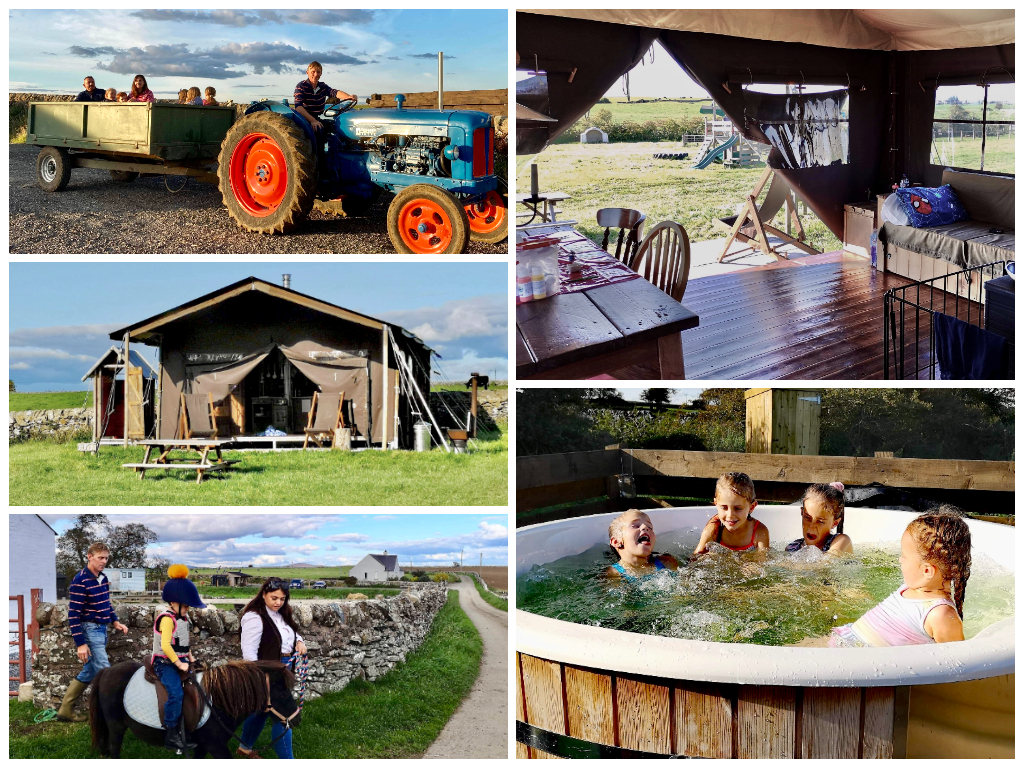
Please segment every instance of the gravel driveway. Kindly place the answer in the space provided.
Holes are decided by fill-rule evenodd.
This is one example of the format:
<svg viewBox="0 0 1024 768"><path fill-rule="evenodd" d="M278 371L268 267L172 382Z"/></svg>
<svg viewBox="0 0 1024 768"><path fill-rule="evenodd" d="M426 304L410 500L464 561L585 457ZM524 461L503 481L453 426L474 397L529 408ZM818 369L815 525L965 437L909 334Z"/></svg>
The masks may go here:
<svg viewBox="0 0 1024 768"><path fill-rule="evenodd" d="M169 192L164 179L174 190L182 184L183 177L145 177L131 183L116 183L105 170L75 168L67 188L57 193L46 193L37 185L35 163L39 147L14 144L9 149L10 253L122 253L297 254L320 253L361 254L396 253L387 235L386 214L389 195L375 205L364 218L337 218L315 211L292 235L266 236L245 232L229 218L216 185L188 180L181 192ZM469 243L468 254L508 254L508 240L497 244Z"/></svg>

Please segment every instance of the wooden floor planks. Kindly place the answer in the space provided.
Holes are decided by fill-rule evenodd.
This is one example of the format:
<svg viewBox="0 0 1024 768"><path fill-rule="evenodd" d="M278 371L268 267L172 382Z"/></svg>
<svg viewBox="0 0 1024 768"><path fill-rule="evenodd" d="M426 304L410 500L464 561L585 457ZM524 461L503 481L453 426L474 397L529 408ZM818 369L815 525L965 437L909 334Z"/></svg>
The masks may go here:
<svg viewBox="0 0 1024 768"><path fill-rule="evenodd" d="M793 260L784 268L750 270L691 281L682 302L700 316L700 326L682 333L687 378L694 379L881 379L883 375L883 297L887 290L910 283L904 278L875 271L866 260L833 253L807 260Z"/></svg>

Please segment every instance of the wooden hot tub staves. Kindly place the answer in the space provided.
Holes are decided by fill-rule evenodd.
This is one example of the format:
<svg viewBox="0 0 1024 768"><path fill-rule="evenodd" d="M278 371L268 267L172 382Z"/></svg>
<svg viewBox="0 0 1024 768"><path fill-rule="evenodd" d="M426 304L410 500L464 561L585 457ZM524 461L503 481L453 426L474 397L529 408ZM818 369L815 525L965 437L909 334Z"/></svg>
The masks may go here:
<svg viewBox="0 0 1024 768"><path fill-rule="evenodd" d="M550 661L517 652L517 719L540 728L591 742L647 752L709 758L885 758L905 756L909 687L823 688L726 684L650 678L612 673ZM555 756L517 742L517 758L542 758Z"/></svg>

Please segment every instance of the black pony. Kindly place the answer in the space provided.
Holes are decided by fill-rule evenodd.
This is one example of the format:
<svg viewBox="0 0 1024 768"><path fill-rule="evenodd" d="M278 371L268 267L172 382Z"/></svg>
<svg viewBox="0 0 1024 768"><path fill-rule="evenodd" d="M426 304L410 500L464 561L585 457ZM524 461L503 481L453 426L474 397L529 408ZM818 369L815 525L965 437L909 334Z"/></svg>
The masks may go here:
<svg viewBox="0 0 1024 768"><path fill-rule="evenodd" d="M240 724L252 713L268 711L272 717L297 725L300 719L300 711L291 693L295 678L283 663L270 661L235 661L206 670L201 684L213 704L213 712L205 724L188 735L197 745L194 757L232 758L228 743ZM130 729L137 737L150 744L160 745L164 744L164 731L135 722L124 710L123 695L130 679L141 664L134 662L123 662L100 671L94 680L90 698L90 723L93 749L102 754L118 759L126 730Z"/></svg>

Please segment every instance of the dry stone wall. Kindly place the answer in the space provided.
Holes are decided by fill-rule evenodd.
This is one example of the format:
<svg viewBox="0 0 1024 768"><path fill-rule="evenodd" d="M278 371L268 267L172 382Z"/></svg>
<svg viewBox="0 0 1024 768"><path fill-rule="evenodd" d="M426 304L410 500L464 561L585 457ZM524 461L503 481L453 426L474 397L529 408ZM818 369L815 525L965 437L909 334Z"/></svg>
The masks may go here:
<svg viewBox="0 0 1024 768"><path fill-rule="evenodd" d="M400 663L423 642L437 614L448 599L445 586L425 584L392 597L358 601L292 600L293 615L309 650L308 698L315 698L327 692L341 690L355 677L373 681ZM60 701L71 678L81 671L67 624L67 602L41 604L36 616L41 628L38 652L32 666L33 696L36 706L49 707ZM212 607L192 613L195 623L191 645L196 658L209 666L240 658L240 613L244 603L233 606ZM128 634L109 632L107 650L112 665L126 660L143 661L152 651L152 625L163 604L114 603L116 614L129 628Z"/></svg>
<svg viewBox="0 0 1024 768"><path fill-rule="evenodd" d="M30 439L41 439L53 437L61 438L83 431L92 432L93 414L92 408L73 408L68 409L36 410L9 412L9 442L15 442Z"/></svg>

